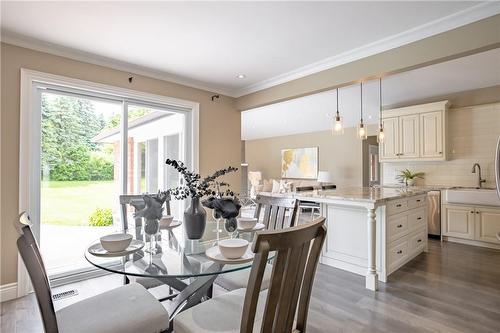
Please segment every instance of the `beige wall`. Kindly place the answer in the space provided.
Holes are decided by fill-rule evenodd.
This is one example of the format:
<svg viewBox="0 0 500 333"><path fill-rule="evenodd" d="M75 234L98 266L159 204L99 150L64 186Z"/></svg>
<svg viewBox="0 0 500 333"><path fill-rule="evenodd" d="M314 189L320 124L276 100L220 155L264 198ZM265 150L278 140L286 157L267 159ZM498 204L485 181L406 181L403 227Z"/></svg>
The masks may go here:
<svg viewBox="0 0 500 333"><path fill-rule="evenodd" d="M484 104L495 103L500 101L500 85L495 86L466 91L443 95L430 97L422 99L407 100L406 102L398 104L384 106L384 109L388 109L404 107L409 105L413 105L429 103L446 100L450 102L451 107L455 108L469 106Z"/></svg>
<svg viewBox="0 0 500 333"><path fill-rule="evenodd" d="M1 206L0 285L17 281L17 263L16 234L12 224L18 213L19 151L19 123L20 69L24 68L146 92L200 102L200 171L204 174L226 165L240 166L240 114L236 111L234 99L223 96L212 103L210 97L213 93L147 77L136 75L132 84L128 82L129 73L18 47L2 43L1 49ZM238 190L241 176L234 174L227 179Z"/></svg>
<svg viewBox="0 0 500 333"><path fill-rule="evenodd" d="M432 64L499 47L500 43L500 14L456 29L455 29L384 52L294 80L266 89L237 98L237 107L240 111L319 92L332 89L336 87L349 85L355 82L392 74Z"/></svg>
<svg viewBox="0 0 500 333"><path fill-rule="evenodd" d="M246 141L245 154L250 171L261 171L264 179L273 178L280 179L281 165L281 149L290 148L319 147L319 170L331 171L334 183L339 187L354 186L362 186L362 141L356 138L356 132L355 128L346 128L343 136L333 136L331 131L325 131ZM376 132L376 126L369 126L369 135L374 135Z"/></svg>
<svg viewBox="0 0 500 333"><path fill-rule="evenodd" d="M449 146L448 151L449 161L442 162L384 163L383 168L383 183L388 184L397 182L395 178L399 171L406 168L416 171L425 172L425 179L417 181L417 184L461 186L476 186L476 174L471 173L472 165L477 162L481 165L483 178L487 180L485 187L495 187L494 170L494 161L496 144L500 133L500 103L459 108L451 108L448 112L448 134Z"/></svg>

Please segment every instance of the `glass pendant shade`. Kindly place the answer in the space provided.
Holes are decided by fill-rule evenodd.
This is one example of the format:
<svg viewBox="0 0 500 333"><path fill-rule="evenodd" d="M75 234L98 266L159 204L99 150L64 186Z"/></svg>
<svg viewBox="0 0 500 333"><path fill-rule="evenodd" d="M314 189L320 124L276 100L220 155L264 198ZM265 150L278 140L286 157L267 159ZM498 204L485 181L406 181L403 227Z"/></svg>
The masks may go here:
<svg viewBox="0 0 500 333"><path fill-rule="evenodd" d="M333 127L333 131L332 129L333 135L342 135L344 132L343 121L343 117L340 116L338 112L334 120Z"/></svg>
<svg viewBox="0 0 500 333"><path fill-rule="evenodd" d="M357 127L357 137L362 140L368 139L367 138L367 128L365 124L364 124L362 120L361 121Z"/></svg>
<svg viewBox="0 0 500 333"><path fill-rule="evenodd" d="M336 92L336 112L335 119L334 119L332 131L333 135L342 135L344 132L343 119L344 118L340 116L339 109L339 91L337 87Z"/></svg>
<svg viewBox="0 0 500 333"><path fill-rule="evenodd" d="M361 81L360 86L360 121L357 127L357 137L362 140L368 139L367 138L367 126L364 124L363 119L363 84Z"/></svg>
<svg viewBox="0 0 500 333"><path fill-rule="evenodd" d="M384 130L382 126L380 126L378 135L377 139L378 143L383 143L385 140L385 135Z"/></svg>
<svg viewBox="0 0 500 333"><path fill-rule="evenodd" d="M382 119L382 78L380 78L379 81L379 103L380 101L379 110L379 121L380 123L379 128L379 132L377 138L378 143L383 143L385 140L385 136Z"/></svg>

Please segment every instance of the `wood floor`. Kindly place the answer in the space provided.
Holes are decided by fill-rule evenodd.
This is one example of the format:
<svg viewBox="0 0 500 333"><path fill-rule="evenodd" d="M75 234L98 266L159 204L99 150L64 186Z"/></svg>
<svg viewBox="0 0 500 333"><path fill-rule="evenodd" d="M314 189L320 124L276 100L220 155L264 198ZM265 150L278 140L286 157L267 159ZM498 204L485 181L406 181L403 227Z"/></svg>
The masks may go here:
<svg viewBox="0 0 500 333"><path fill-rule="evenodd" d="M309 312L308 332L395 332L399 333L416 332L474 332L500 332L500 251L458 244L430 241L428 253L421 255L393 274L387 284L380 283L380 292L374 293L364 289L364 277L326 266L320 265L316 278ZM1 304L1 332L42 332L41 321L35 299L31 296ZM86 281L77 285L81 295L56 302L56 307L60 308L80 299L120 285L122 278L111 275L103 278ZM60 291L68 288L61 286Z"/></svg>

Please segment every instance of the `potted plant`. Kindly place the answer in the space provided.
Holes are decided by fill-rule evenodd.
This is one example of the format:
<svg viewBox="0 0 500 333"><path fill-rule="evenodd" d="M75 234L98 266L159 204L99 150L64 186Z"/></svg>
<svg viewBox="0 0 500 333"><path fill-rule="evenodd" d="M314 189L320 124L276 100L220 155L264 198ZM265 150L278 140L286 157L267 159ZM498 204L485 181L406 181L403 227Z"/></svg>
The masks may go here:
<svg viewBox="0 0 500 333"><path fill-rule="evenodd" d="M422 172L415 172L415 173L408 169L407 169L400 171L400 173L397 177L402 184L404 182L406 186L414 186L415 184L416 179L419 178L423 179L424 173Z"/></svg>
<svg viewBox="0 0 500 333"><path fill-rule="evenodd" d="M190 203L184 213L184 225L188 239L200 239L203 235L206 223L206 212L200 202L200 198L217 194L214 187L217 186L217 190L221 185L229 188L229 184L223 182L217 183L216 179L229 173L237 171L238 169L230 166L224 169L218 170L211 175L203 178L197 173L188 170L183 162L170 159L166 159L166 164L177 170L182 176L184 183L176 188L167 190L173 197L179 200L190 199Z"/></svg>

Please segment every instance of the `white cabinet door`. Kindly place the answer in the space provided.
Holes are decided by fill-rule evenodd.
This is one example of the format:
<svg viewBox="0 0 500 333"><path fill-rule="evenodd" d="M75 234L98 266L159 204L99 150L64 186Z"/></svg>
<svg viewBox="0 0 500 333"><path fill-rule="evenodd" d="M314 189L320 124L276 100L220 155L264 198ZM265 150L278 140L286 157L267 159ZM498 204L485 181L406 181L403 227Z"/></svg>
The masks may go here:
<svg viewBox="0 0 500 333"><path fill-rule="evenodd" d="M443 126L443 112L441 111L434 112L424 113L420 115L420 122L421 130L420 134L421 156L423 158L437 158L444 157L443 142L444 133Z"/></svg>
<svg viewBox="0 0 500 333"><path fill-rule="evenodd" d="M412 159L420 157L419 147L420 143L419 136L419 115L408 115L399 117L399 124L400 148L399 155L400 159Z"/></svg>
<svg viewBox="0 0 500 333"><path fill-rule="evenodd" d="M469 239L474 239L474 225L475 213L474 207L470 206L466 206L444 205L443 228L443 235L453 237Z"/></svg>
<svg viewBox="0 0 500 333"><path fill-rule="evenodd" d="M382 120L385 136L384 142L381 146L381 151L380 158L381 160L388 159L399 159L399 128L398 117L394 117L392 118L386 118Z"/></svg>
<svg viewBox="0 0 500 333"><path fill-rule="evenodd" d="M475 239L479 241L483 241L495 243L500 244L500 242L496 236L499 231L500 233L500 209L490 208L482 208L476 207L476 217L475 221L476 229Z"/></svg>

